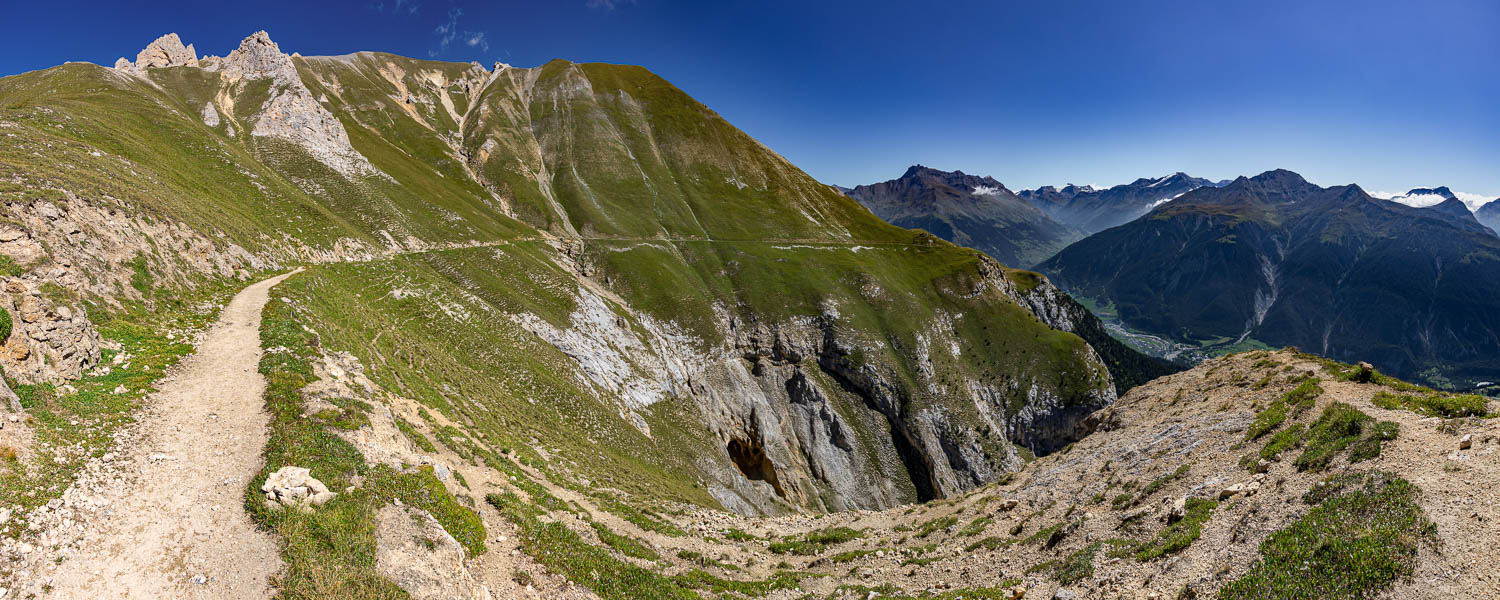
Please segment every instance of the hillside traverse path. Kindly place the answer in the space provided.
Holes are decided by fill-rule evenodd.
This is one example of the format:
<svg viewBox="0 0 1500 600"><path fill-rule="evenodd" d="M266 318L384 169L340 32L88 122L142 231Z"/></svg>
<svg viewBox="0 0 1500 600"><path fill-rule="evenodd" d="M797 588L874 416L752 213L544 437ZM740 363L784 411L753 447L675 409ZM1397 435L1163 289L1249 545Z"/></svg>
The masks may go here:
<svg viewBox="0 0 1500 600"><path fill-rule="evenodd" d="M106 518L86 524L84 549L57 566L51 577L53 598L263 598L271 595L270 578L283 568L274 536L257 530L243 508L245 488L262 464L262 450L268 439L269 415L264 411L263 394L266 383L257 368L262 353L258 327L271 288L300 269L252 284L236 294L204 336L195 354L184 359L143 408L133 443L122 445L115 463L119 470L93 493L109 507Z"/></svg>

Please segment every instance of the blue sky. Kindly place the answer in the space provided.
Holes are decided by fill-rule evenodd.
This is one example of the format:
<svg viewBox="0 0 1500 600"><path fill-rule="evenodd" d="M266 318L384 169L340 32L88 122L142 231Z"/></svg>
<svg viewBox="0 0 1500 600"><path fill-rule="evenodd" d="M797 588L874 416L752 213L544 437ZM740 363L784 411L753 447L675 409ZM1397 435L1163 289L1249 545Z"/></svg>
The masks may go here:
<svg viewBox="0 0 1500 600"><path fill-rule="evenodd" d="M1014 188L1071 182L1108 185L1180 170L1217 180L1284 166L1324 185L1356 182L1372 191L1446 185L1463 192L1500 195L1500 1L1357 2L1295 1L924 2L593 0L486 2L455 0L372 0L334 3L232 2L18 2L5 1L0 73L9 74L79 59L106 64L133 54L159 34L175 30L202 54L227 54L245 34L265 28L284 49L310 55L380 50L421 57L533 66L552 58L646 65L823 181L848 185L890 179L913 163L992 175Z"/></svg>

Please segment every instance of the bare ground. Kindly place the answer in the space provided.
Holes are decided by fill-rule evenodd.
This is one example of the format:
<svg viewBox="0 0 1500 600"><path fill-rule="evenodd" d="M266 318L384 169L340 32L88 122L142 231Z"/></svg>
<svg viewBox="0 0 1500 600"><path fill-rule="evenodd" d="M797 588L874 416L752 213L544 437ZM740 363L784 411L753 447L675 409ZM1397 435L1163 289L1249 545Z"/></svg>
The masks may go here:
<svg viewBox="0 0 1500 600"><path fill-rule="evenodd" d="M81 550L61 561L36 564L34 581L43 598L262 598L271 595L270 577L282 568L278 547L272 535L256 530L243 508L246 481L259 470L269 419L263 408L264 379L256 370L261 355L259 325L269 289L296 271L249 285L227 305L194 354L178 365L152 397L118 451L88 467L68 495L68 504L85 509L79 518L59 525L76 528Z"/></svg>

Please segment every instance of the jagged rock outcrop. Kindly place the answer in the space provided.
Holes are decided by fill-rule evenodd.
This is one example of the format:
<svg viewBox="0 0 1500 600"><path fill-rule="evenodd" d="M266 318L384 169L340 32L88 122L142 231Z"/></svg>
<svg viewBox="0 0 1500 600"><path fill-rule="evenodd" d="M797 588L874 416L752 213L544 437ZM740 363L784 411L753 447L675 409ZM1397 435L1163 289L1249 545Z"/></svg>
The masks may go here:
<svg viewBox="0 0 1500 600"><path fill-rule="evenodd" d="M0 350L0 362L6 374L23 383L58 382L79 377L85 370L99 363L101 339L97 331L89 321L82 306L64 295L68 293L54 283L51 288L16 277L6 279L0 291L0 308L8 312L13 327Z"/></svg>
<svg viewBox="0 0 1500 600"><path fill-rule="evenodd" d="M198 66L198 60L195 50L191 44L184 46L176 33L168 33L155 40L138 53L137 58L134 64L137 69L144 69L156 67L187 66Z"/></svg>
<svg viewBox="0 0 1500 600"><path fill-rule="evenodd" d="M141 73L150 68L185 66L199 67L199 62L194 48L191 44L184 46L176 33L168 33L156 39L139 52L134 63L123 57L116 61L114 69Z"/></svg>
<svg viewBox="0 0 1500 600"><path fill-rule="evenodd" d="M318 160L348 178L381 174L365 157L352 147L346 130L335 116L319 104L301 80L291 57L283 53L263 30L244 39L239 47L215 65L221 74L231 81L269 79L273 82L270 97L254 115L251 135L283 139L297 144Z"/></svg>

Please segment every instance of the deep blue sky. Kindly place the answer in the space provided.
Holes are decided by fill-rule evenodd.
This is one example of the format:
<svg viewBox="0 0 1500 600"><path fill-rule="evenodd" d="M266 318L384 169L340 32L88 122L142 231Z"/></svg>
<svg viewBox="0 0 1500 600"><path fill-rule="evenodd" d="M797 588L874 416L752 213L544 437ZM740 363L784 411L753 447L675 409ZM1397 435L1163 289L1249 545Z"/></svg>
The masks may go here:
<svg viewBox="0 0 1500 600"><path fill-rule="evenodd" d="M1070 182L1108 185L1180 170L1217 180L1285 166L1325 185L1356 182L1371 190L1401 190L1420 185L1448 185L1458 190L1500 197L1500 2L1490 1L1097 1L976 2L577 0L482 2L459 0L371 0L322 5L300 2L99 2L0 2L0 73L9 74L79 59L105 64L134 53L159 34L175 30L202 54L227 54L247 33L266 28L285 51L314 55L377 49L412 56L533 66L552 58L646 65L822 180L847 185L893 178L912 163L993 175L1014 188Z"/></svg>

